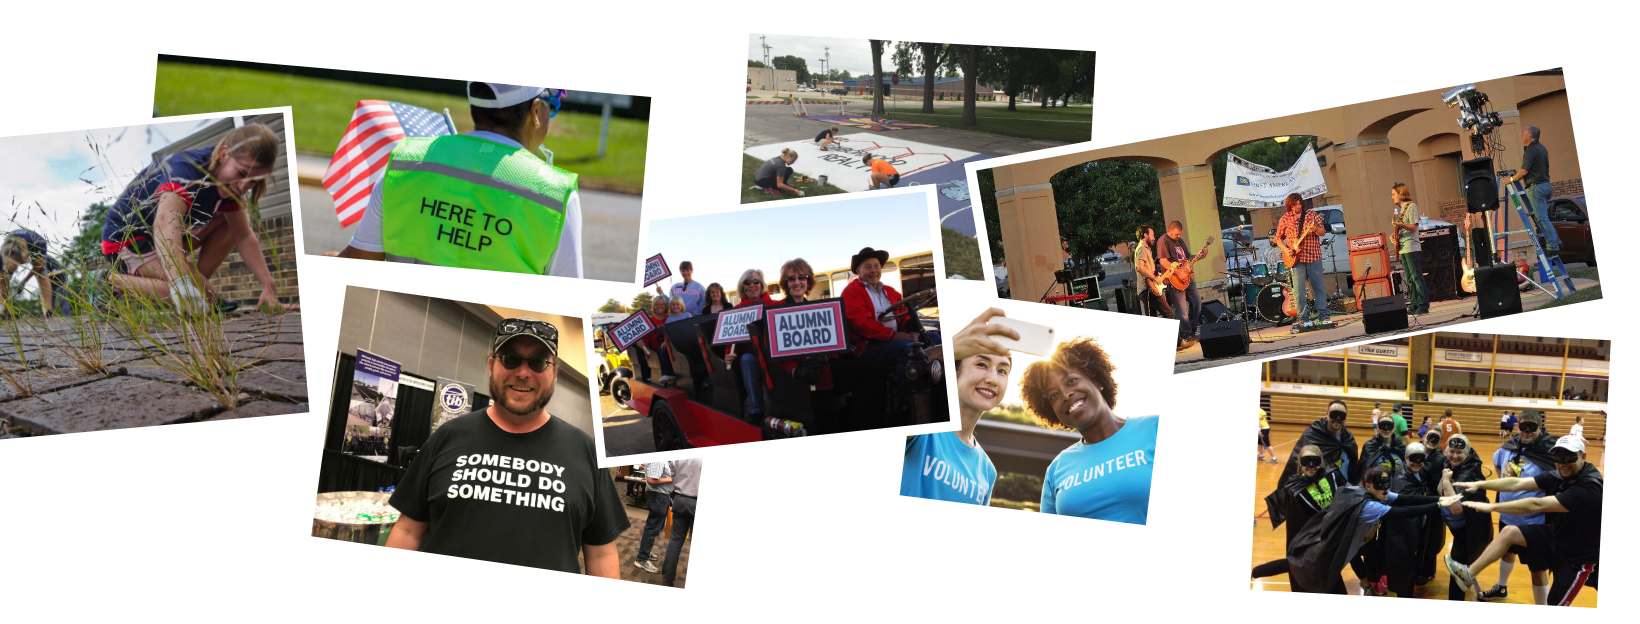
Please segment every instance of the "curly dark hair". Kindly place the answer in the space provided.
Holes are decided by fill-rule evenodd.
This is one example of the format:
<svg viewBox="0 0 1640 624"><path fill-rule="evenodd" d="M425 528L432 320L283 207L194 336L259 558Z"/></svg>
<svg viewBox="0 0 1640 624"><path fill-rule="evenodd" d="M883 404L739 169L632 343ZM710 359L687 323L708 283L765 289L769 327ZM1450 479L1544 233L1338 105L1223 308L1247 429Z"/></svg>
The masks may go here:
<svg viewBox="0 0 1640 624"><path fill-rule="evenodd" d="M1052 398L1057 389L1050 388L1050 371L1056 368L1068 369L1086 375L1099 388L1102 398L1109 407L1115 408L1117 398L1117 384L1111 374L1116 369L1106 352L1091 338L1083 336L1059 345L1048 360L1034 362L1026 367L1021 382L1021 389L1026 407L1040 426L1048 428L1073 429L1060 422L1052 407Z"/></svg>

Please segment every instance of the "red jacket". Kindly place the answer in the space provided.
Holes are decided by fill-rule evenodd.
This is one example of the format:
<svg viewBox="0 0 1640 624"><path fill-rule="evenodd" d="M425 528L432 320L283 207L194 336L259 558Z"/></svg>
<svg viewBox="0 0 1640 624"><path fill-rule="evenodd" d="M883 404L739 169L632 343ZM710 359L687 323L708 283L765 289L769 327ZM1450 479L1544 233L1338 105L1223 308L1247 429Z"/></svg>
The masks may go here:
<svg viewBox="0 0 1640 624"><path fill-rule="evenodd" d="M852 348L856 355L861 355L869 342L879 342L893 339L894 332L876 320L877 312L869 294L862 280L855 280L846 287L842 294L847 334L854 340ZM887 299L891 305L901 300L901 295L885 283L882 287ZM897 319L896 326L902 332L908 317L903 316Z"/></svg>
<svg viewBox="0 0 1640 624"><path fill-rule="evenodd" d="M778 303L772 299L766 290L759 299L751 300L743 300L732 308L739 308L754 305L761 304L766 307L774 305ZM749 353L750 343L747 343L745 349L736 349L736 345L731 345L725 355L726 360L734 357L740 353Z"/></svg>
<svg viewBox="0 0 1640 624"><path fill-rule="evenodd" d="M665 344L666 340L664 331L664 327L667 316L656 316L650 312L645 312L655 329L641 340L642 343L657 351L661 350Z"/></svg>
<svg viewBox="0 0 1640 624"><path fill-rule="evenodd" d="M822 390L829 390L834 388L829 366L820 369L816 387ZM797 359L791 359L774 362L774 365L791 374L798 366L801 360ZM776 307L788 305L800 305L809 301L794 304L788 298L769 307ZM837 358L837 352L824 354L827 360Z"/></svg>

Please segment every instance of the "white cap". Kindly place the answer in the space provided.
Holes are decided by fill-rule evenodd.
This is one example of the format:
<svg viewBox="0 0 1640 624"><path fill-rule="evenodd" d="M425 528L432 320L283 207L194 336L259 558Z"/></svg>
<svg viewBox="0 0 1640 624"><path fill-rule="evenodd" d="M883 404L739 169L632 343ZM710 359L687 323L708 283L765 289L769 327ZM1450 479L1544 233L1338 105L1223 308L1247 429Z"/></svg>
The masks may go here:
<svg viewBox="0 0 1640 624"><path fill-rule="evenodd" d="M1585 448L1583 440L1579 436L1573 435L1566 435L1558 439L1554 448L1563 448L1575 452L1584 452Z"/></svg>
<svg viewBox="0 0 1640 624"><path fill-rule="evenodd" d="M1410 455L1416 453L1425 453L1427 456L1427 451L1424 445L1418 442L1414 442L1406 446L1405 454Z"/></svg>
<svg viewBox="0 0 1640 624"><path fill-rule="evenodd" d="M524 103L541 95L547 88L504 84L498 83L476 83L469 81L469 103L473 106L481 108L501 109ZM478 98L470 95L471 84L486 84L497 96L493 99Z"/></svg>

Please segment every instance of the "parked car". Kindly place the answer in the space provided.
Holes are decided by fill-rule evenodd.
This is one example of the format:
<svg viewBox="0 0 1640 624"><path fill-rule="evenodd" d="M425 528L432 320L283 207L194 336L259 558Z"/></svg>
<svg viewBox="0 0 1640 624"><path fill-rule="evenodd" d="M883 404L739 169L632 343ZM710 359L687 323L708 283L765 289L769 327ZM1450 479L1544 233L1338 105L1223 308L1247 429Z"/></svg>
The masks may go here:
<svg viewBox="0 0 1640 624"><path fill-rule="evenodd" d="M840 96L847 95L847 90L840 88L835 88L830 91L831 94Z"/></svg>
<svg viewBox="0 0 1640 624"><path fill-rule="evenodd" d="M1121 257L1113 251L1107 251L1098 258L1102 264L1109 264L1116 263L1121 261Z"/></svg>
<svg viewBox="0 0 1640 624"><path fill-rule="evenodd" d="M1585 196L1575 196L1556 199L1551 202L1550 217L1556 232L1561 240L1561 260L1566 263L1583 262L1590 266L1596 266L1596 260L1591 237Z"/></svg>

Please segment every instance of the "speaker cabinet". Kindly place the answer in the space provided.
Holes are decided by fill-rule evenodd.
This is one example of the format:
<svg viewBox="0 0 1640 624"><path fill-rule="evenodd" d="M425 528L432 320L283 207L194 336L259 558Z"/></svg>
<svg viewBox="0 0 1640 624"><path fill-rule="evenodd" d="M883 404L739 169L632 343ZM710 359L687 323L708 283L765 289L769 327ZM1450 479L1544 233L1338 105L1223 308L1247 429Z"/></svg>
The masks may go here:
<svg viewBox="0 0 1640 624"><path fill-rule="evenodd" d="M1363 305L1363 325L1367 334L1374 334L1383 332L1408 329L1408 320L1405 296L1395 295L1366 299Z"/></svg>
<svg viewBox="0 0 1640 624"><path fill-rule="evenodd" d="M1208 359L1215 359L1248 354L1248 337L1242 323L1238 321L1228 321L1201 325L1199 341L1204 357Z"/></svg>
<svg viewBox="0 0 1640 624"><path fill-rule="evenodd" d="M1224 304L1216 300L1209 299L1202 302L1201 311L1201 317L1203 324L1219 322L1232 318L1233 314L1229 308Z"/></svg>
<svg viewBox="0 0 1640 624"><path fill-rule="evenodd" d="M1355 283L1355 291L1356 299L1363 302L1367 300L1389 296L1395 293L1391 280L1386 277L1360 281Z"/></svg>
<svg viewBox="0 0 1640 624"><path fill-rule="evenodd" d="M1520 296L1517 283L1515 268L1512 264L1499 264L1494 266L1477 268L1475 274L1479 317L1483 319L1514 314L1522 311Z"/></svg>
<svg viewBox="0 0 1640 624"><path fill-rule="evenodd" d="M1390 271L1390 261L1388 250L1383 248L1350 252L1351 276L1357 281L1387 277Z"/></svg>
<svg viewBox="0 0 1640 624"><path fill-rule="evenodd" d="M1461 162L1460 171L1467 210L1470 214L1489 211L1498 207L1500 191L1493 165L1492 159L1488 157L1481 157Z"/></svg>

